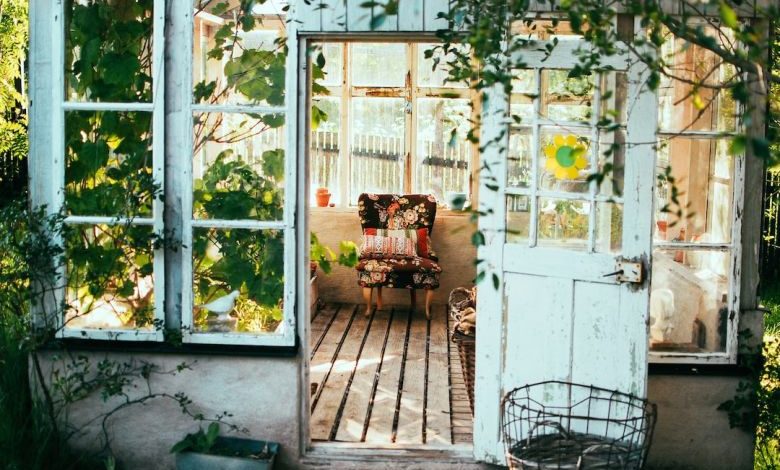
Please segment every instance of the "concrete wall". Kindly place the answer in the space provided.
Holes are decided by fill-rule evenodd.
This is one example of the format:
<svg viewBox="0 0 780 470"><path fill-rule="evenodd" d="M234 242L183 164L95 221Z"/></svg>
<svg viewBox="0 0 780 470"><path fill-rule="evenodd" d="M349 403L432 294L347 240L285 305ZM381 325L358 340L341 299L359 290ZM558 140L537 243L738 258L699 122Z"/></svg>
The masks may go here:
<svg viewBox="0 0 780 470"><path fill-rule="evenodd" d="M472 286L476 275L476 269L473 263L476 258L476 249L471 242L471 237L476 227L470 223L468 214L441 210L436 215L432 237L433 247L440 259L439 263L442 267L441 286L436 292L433 302L446 303L450 290L459 286ZM324 208L311 208L309 222L311 231L316 233L321 243L337 252L340 240L350 240L360 245L362 233L356 209ZM355 269L335 265L331 274L325 275L321 272L318 278L319 292L322 299L329 302L362 302L361 290L357 284L357 278ZM407 305L409 301L408 291L404 289L383 289L383 301L387 304ZM418 297L418 302L422 303L422 297Z"/></svg>
<svg viewBox="0 0 780 470"><path fill-rule="evenodd" d="M648 386L648 398L658 406L658 418L648 463L649 470L748 470L753 468L753 436L743 431L729 428L728 413L717 410L718 405L733 397L740 379L733 377L667 375L650 375Z"/></svg>
<svg viewBox="0 0 780 470"><path fill-rule="evenodd" d="M352 459L337 460L311 456L300 459L299 390L309 389L300 385L299 359L165 354L82 353L94 363L104 358L120 361L146 361L159 365L163 370L173 369L182 362L190 363L193 369L174 376L153 376L152 391L169 393L186 392L193 401L192 410L208 416L226 412L233 413L232 422L249 429L251 437L279 441L283 448L277 468L365 468L366 463ZM716 409L720 403L732 397L739 379L735 377L652 375L649 380L649 398L658 405L658 421L648 464L649 470L739 470L752 468L752 437L744 432L729 428L727 414ZM119 412L108 421L112 450L124 469L174 469L174 456L169 453L171 446L186 434L197 430L197 424L182 413L173 400L157 399L142 405L133 405ZM112 409L119 401L104 403L97 393L69 408L70 423L79 428L90 422L75 441L79 448L95 450L101 447L99 415ZM378 457L372 468L433 468L434 461L418 462ZM482 468L444 458L435 468ZM131 394L142 392L131 387ZM61 363L47 361L48 366Z"/></svg>

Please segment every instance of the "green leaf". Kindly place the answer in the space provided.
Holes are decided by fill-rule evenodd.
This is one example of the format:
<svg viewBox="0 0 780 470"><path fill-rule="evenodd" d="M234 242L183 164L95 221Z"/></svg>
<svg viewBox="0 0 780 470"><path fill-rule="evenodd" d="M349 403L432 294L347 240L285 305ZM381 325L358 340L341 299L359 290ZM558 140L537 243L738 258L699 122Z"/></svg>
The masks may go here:
<svg viewBox="0 0 780 470"><path fill-rule="evenodd" d="M719 3L719 15L722 22L726 27L733 29L737 29L739 25L738 22L738 18L736 12L727 4L725 0L721 0Z"/></svg>
<svg viewBox="0 0 780 470"><path fill-rule="evenodd" d="M132 85L134 76L140 71L141 65L139 59L134 55L125 53L121 54L110 52L103 57L100 62L100 67L104 70L103 79L106 83L117 85L121 87Z"/></svg>

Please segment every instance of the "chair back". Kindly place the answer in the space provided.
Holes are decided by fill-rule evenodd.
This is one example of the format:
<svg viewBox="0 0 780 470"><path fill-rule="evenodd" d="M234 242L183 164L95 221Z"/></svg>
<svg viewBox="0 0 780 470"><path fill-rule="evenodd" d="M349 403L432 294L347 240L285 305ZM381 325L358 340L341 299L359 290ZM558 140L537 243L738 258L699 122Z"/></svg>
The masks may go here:
<svg viewBox="0 0 780 470"><path fill-rule="evenodd" d="M408 195L386 194L374 194L362 193L358 199L358 206L361 225L363 229L369 228L382 229L414 229L427 228L429 235L432 231L436 213L436 200L433 195L415 194Z"/></svg>

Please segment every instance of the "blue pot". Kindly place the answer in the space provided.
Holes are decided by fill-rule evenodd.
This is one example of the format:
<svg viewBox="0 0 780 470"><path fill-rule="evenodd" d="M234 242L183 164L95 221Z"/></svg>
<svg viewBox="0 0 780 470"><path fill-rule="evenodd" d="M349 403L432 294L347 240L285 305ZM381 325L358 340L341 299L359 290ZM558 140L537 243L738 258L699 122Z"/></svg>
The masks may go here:
<svg viewBox="0 0 780 470"><path fill-rule="evenodd" d="M280 447L278 443L231 437L218 437L214 446L226 450L229 455L221 455L205 454L187 451L176 454L176 470L271 470ZM242 456L262 453L266 446L270 456L266 459L258 459Z"/></svg>

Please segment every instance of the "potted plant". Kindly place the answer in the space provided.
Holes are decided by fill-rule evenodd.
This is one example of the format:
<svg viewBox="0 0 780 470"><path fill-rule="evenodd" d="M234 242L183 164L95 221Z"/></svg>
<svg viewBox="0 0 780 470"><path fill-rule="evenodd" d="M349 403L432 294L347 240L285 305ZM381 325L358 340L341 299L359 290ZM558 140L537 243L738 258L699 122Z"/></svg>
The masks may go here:
<svg viewBox="0 0 780 470"><path fill-rule="evenodd" d="M272 469L280 447L278 443L243 438L219 436L219 426L218 422L212 422L205 431L201 428L195 433L190 433L172 447L171 452L176 454L176 470L199 470L210 469L233 470L267 470Z"/></svg>
<svg viewBox="0 0 780 470"><path fill-rule="evenodd" d="M352 267L356 266L359 260L359 250L357 246L354 242L345 240L340 242L339 250L339 254L334 253L330 248L322 244L315 233L311 231L310 262L310 277L311 303L310 307L312 312L318 307L318 289L316 281L317 278L316 273L319 267L325 274L329 274L332 270L332 263L334 262L346 267Z"/></svg>

